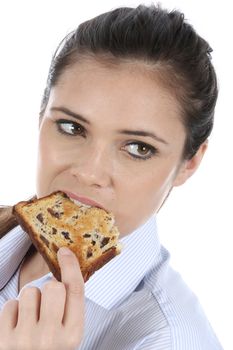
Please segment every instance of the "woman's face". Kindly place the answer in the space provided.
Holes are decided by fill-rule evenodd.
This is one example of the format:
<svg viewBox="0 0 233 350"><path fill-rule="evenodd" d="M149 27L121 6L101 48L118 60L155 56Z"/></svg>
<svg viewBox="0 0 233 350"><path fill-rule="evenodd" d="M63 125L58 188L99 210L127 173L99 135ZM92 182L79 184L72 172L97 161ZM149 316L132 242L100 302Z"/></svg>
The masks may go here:
<svg viewBox="0 0 233 350"><path fill-rule="evenodd" d="M52 88L48 104L40 125L37 179L37 196L41 197L47 195L56 190L61 190L74 195L95 201L108 210L114 213L117 225L122 236L127 234L145 222L153 213L158 211L172 188L176 183L181 167L181 157L185 140L185 131L181 121L179 105L175 98L158 82L149 78L141 69L125 63L115 67L107 67L93 61L86 61L76 64L62 74L57 85Z"/></svg>

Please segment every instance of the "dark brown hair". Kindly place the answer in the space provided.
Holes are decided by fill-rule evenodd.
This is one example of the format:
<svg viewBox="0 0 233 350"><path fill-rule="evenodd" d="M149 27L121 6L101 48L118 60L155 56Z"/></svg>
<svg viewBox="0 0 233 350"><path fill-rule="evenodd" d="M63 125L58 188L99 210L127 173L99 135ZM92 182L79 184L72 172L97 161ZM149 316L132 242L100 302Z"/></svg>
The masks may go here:
<svg viewBox="0 0 233 350"><path fill-rule="evenodd" d="M10 206L0 206L0 238L1 240L2 236L13 228L18 225L18 224L15 218L12 213L12 207Z"/></svg>
<svg viewBox="0 0 233 350"><path fill-rule="evenodd" d="M13 206L1 206L0 204L0 239L9 231L18 225L18 223L15 217L12 213ZM36 199L36 197L35 195L28 198L24 199L26 200L32 200Z"/></svg>

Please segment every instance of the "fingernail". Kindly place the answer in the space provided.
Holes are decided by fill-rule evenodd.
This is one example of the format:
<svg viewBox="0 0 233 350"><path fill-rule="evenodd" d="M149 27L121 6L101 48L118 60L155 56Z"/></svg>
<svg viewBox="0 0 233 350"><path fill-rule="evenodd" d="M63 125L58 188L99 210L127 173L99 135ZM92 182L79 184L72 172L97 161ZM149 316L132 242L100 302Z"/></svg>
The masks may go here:
<svg viewBox="0 0 233 350"><path fill-rule="evenodd" d="M58 252L60 253L58 254L65 255L71 255L71 251L67 248L65 247L61 247Z"/></svg>

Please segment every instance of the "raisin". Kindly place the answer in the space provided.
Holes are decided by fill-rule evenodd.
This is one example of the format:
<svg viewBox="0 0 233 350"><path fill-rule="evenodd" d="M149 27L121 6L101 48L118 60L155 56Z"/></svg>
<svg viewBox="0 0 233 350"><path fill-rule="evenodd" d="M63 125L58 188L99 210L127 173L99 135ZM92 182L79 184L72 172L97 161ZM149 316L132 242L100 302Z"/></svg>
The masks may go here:
<svg viewBox="0 0 233 350"><path fill-rule="evenodd" d="M106 245L107 245L110 239L110 237L104 237L102 241L101 240L100 248L102 248Z"/></svg>
<svg viewBox="0 0 233 350"><path fill-rule="evenodd" d="M42 213L39 213L36 217L38 220L39 221L43 224L44 222L44 218Z"/></svg>
<svg viewBox="0 0 233 350"><path fill-rule="evenodd" d="M44 242L47 247L49 248L50 243L49 242L43 235L40 235L40 239Z"/></svg>
<svg viewBox="0 0 233 350"><path fill-rule="evenodd" d="M62 231L61 233L64 237L65 239L70 240L69 232L65 231Z"/></svg>
<svg viewBox="0 0 233 350"><path fill-rule="evenodd" d="M47 208L47 211L52 215L50 216L54 216L54 217L59 219L62 215L63 214L65 214L63 212L59 213L60 212L56 212L51 208Z"/></svg>
<svg viewBox="0 0 233 350"><path fill-rule="evenodd" d="M91 236L92 235L87 233L82 236L85 238L90 238Z"/></svg>
<svg viewBox="0 0 233 350"><path fill-rule="evenodd" d="M52 228L52 233L53 235L57 234L57 229L53 227Z"/></svg>
<svg viewBox="0 0 233 350"><path fill-rule="evenodd" d="M89 258L93 256L93 253L90 247L88 247L87 254L87 258Z"/></svg>
<svg viewBox="0 0 233 350"><path fill-rule="evenodd" d="M79 219L77 218L80 216L76 215L71 218L75 219Z"/></svg>
<svg viewBox="0 0 233 350"><path fill-rule="evenodd" d="M92 240L92 242L91 242L94 247L96 243L96 242L97 241Z"/></svg>

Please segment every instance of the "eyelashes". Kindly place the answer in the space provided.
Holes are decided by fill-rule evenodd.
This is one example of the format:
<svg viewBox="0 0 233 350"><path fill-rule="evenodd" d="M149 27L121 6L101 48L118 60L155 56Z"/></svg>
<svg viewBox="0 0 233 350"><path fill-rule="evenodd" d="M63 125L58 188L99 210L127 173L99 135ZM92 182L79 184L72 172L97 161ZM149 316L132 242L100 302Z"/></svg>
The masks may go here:
<svg viewBox="0 0 233 350"><path fill-rule="evenodd" d="M55 121L59 132L65 135L70 136L84 136L86 135L86 131L84 127L80 124L69 120L64 119L60 119Z"/></svg>
<svg viewBox="0 0 233 350"><path fill-rule="evenodd" d="M128 141L122 148L122 150L126 152L129 156L135 160L146 160L151 158L157 154L158 150L153 146L148 144L141 141L131 140L133 141ZM79 136L85 138L86 138L87 132L85 128L80 124L70 120L64 119L60 119L55 121L57 128L58 132L66 136L75 137Z"/></svg>
<svg viewBox="0 0 233 350"><path fill-rule="evenodd" d="M152 157L157 153L157 149L156 148L152 146L147 144L140 141L133 141L129 143L125 146L125 147L127 151L131 156L137 160L146 160Z"/></svg>

